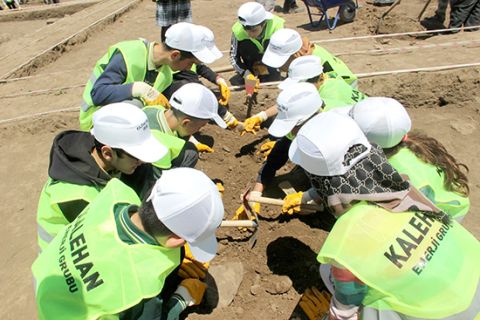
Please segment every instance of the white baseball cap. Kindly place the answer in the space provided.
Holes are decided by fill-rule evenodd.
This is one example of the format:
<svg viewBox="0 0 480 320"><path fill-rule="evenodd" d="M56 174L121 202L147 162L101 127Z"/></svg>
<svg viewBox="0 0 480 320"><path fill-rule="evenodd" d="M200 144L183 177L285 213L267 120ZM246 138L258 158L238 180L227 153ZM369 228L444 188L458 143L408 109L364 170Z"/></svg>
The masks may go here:
<svg viewBox="0 0 480 320"><path fill-rule="evenodd" d="M321 113L310 120L301 128L292 143L289 150L289 156L290 160L312 174L320 176L330 176L343 175L353 166L361 160L370 152L371 146L364 134L354 120L350 117L329 111ZM345 156L350 148L358 144L365 146L367 150L363 152L348 163L345 163Z"/></svg>
<svg viewBox="0 0 480 320"><path fill-rule="evenodd" d="M390 148L400 143L402 139L411 129L411 120L406 110L401 103L394 99L385 97L369 97L354 105L350 111L350 115L357 123L368 139L370 141L377 144L383 148Z"/></svg>
<svg viewBox="0 0 480 320"><path fill-rule="evenodd" d="M214 120L216 124L222 128L226 128L227 126L225 122L218 114L218 102L213 92L203 85L196 83L187 83L173 93L169 101L171 106L189 116L201 119L209 119Z"/></svg>
<svg viewBox="0 0 480 320"><path fill-rule="evenodd" d="M288 72L288 78L281 82L278 87L281 89L284 89L293 83L297 83L303 81L316 77L323 73L323 68L321 59L319 57L312 55L305 56L299 57L293 60L289 67Z"/></svg>
<svg viewBox="0 0 480 320"><path fill-rule="evenodd" d="M207 48L214 54L216 58L214 59L216 60L222 57L223 55L216 45L215 44L215 37L213 32L208 28L204 26L198 25L198 26L202 32L203 32L205 37L204 40L207 44Z"/></svg>
<svg viewBox="0 0 480 320"><path fill-rule="evenodd" d="M254 26L258 25L264 21L268 19L272 19L273 15L269 12L266 11L264 7L260 3L254 2L247 2L239 7L237 15L240 23L244 26Z"/></svg>
<svg viewBox="0 0 480 320"><path fill-rule="evenodd" d="M286 28L278 30L272 35L268 46L263 56L262 61L264 64L274 68L278 68L282 66L286 63L290 56L294 54L299 51L302 46L302 40L300 35L296 30Z"/></svg>
<svg viewBox="0 0 480 320"><path fill-rule="evenodd" d="M203 63L211 63L219 58L217 51L212 49L215 45L209 37L205 33L206 27L200 28L199 26L185 22L181 22L173 25L167 29L165 36L165 42L169 47L180 50L190 52Z"/></svg>
<svg viewBox="0 0 480 320"><path fill-rule="evenodd" d="M121 102L123 103L115 103L104 106L93 114L93 126L91 133L97 141L113 148L120 148L141 161L150 163L157 161L167 154L168 149L156 139L151 133L146 114L140 109L129 103Z"/></svg>
<svg viewBox="0 0 480 320"><path fill-rule="evenodd" d="M313 115L321 110L323 102L315 86L310 83L297 83L280 92L277 101L278 114L268 130L269 134L276 137L282 137L288 134L294 127L299 125L306 121Z"/></svg>
<svg viewBox="0 0 480 320"><path fill-rule="evenodd" d="M215 257L217 250L217 243L215 232L220 225L224 215L224 208L220 194L214 183L201 171L191 168L175 168L169 170L163 171L162 175L157 181L153 188L148 200L152 202L156 215L161 222L172 232L183 239L187 242L195 259L201 262L207 262L211 260Z"/></svg>

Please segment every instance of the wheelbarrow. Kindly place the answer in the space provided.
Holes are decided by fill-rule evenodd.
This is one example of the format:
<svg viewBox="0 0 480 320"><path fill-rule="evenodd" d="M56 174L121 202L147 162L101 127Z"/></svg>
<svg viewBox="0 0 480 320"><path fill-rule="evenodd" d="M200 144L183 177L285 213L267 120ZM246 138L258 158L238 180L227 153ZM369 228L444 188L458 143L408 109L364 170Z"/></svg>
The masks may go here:
<svg viewBox="0 0 480 320"><path fill-rule="evenodd" d="M324 20L329 30L333 30L337 25L338 21L342 21L344 23L348 23L353 21L356 15L356 11L358 8L358 4L357 0L353 1L354 0L302 0L306 6L309 17L310 23L313 27L320 24ZM338 8L332 23L331 18L328 14L328 9L334 8L338 6ZM319 15L320 17L317 23L313 23L312 15ZM321 13L313 13L310 9L310 7L318 9Z"/></svg>

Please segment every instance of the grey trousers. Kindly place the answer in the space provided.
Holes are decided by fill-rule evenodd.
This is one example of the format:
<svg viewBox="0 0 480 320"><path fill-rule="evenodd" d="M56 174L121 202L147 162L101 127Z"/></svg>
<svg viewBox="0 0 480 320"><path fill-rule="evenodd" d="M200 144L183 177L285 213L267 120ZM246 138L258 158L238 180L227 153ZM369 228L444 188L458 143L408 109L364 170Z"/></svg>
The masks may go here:
<svg viewBox="0 0 480 320"><path fill-rule="evenodd" d="M480 0L451 0L450 26L450 28L459 28L463 26L467 27L472 26L476 26L480 24Z"/></svg>

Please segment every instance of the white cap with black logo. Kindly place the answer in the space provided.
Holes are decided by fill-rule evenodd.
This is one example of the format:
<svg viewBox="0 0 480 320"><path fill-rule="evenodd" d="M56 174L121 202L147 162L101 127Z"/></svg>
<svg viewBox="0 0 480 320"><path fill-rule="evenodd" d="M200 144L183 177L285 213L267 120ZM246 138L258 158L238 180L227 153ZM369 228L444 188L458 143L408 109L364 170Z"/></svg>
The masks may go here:
<svg viewBox="0 0 480 320"><path fill-rule="evenodd" d="M195 259L201 262L207 262L211 260L215 257L217 250L217 243L215 232L220 225L224 215L224 208L220 193L213 182L201 171L191 168L174 168L163 172L153 188L148 200L151 201L158 219L172 232L183 239L187 242Z"/></svg>
<svg viewBox="0 0 480 320"><path fill-rule="evenodd" d="M218 102L215 96L211 90L200 84L196 83L187 83L173 93L169 101L171 106L189 116L201 119L212 119L216 124L222 128L226 128L227 126L225 122L218 114Z"/></svg>
<svg viewBox="0 0 480 320"><path fill-rule="evenodd" d="M207 33L206 30L211 32L208 28L185 22L182 22L175 24L168 28L165 35L165 42L169 47L180 50L190 52L203 63L212 63L220 57L218 54L219 52L214 43L213 33Z"/></svg>
<svg viewBox="0 0 480 320"><path fill-rule="evenodd" d="M264 21L268 19L272 19L273 15L269 12L267 12L263 6L259 3L255 2L248 2L241 5L238 11L237 15L240 23L244 26L254 26L258 25Z"/></svg>
<svg viewBox="0 0 480 320"><path fill-rule="evenodd" d="M160 160L168 151L166 147L154 138L150 130L146 114L140 109L129 103L114 103L102 107L93 114L93 126L91 133L97 141L113 148L120 148L141 161L150 163Z"/></svg>
<svg viewBox="0 0 480 320"><path fill-rule="evenodd" d="M262 61L264 64L274 68L278 68L284 65L290 57L292 55L299 51L302 46L302 40L300 35L296 30L286 28L278 30L272 35L267 48L263 56Z"/></svg>

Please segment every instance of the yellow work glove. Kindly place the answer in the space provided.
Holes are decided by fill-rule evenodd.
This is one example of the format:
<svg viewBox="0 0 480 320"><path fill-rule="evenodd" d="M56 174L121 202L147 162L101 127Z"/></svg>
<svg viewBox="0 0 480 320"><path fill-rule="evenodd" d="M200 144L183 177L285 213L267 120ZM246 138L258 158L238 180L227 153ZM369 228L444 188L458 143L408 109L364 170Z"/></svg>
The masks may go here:
<svg viewBox="0 0 480 320"><path fill-rule="evenodd" d="M215 182L215 184L218 190L222 197L223 197L223 196L225 189L223 183L219 181Z"/></svg>
<svg viewBox="0 0 480 320"><path fill-rule="evenodd" d="M320 292L316 287L312 287L307 289L300 299L299 305L304 312L307 316L309 320L314 320L328 318L331 295L325 290Z"/></svg>
<svg viewBox="0 0 480 320"><path fill-rule="evenodd" d="M247 118L244 122L244 127L240 134L242 137L246 132L251 133L255 135L260 129L260 124L268 118L266 113L267 112L263 111L249 118Z"/></svg>
<svg viewBox="0 0 480 320"><path fill-rule="evenodd" d="M187 306L191 306L200 304L203 298L207 285L199 279L184 279L176 289L175 293L182 297L185 302L186 302Z"/></svg>
<svg viewBox="0 0 480 320"><path fill-rule="evenodd" d="M156 106L160 105L168 109L171 107L169 103L169 100L161 93L160 92L156 99L152 100L143 99L146 106Z"/></svg>
<svg viewBox="0 0 480 320"><path fill-rule="evenodd" d="M185 251L185 256L180 266L178 273L179 276L185 279L191 278L198 279L205 279L206 275L209 265L209 263L202 263L196 260L193 256L187 244L183 246Z"/></svg>
<svg viewBox="0 0 480 320"><path fill-rule="evenodd" d="M195 145L198 152L213 153L214 151L214 149L205 144L201 143L199 143L195 144Z"/></svg>
<svg viewBox="0 0 480 320"><path fill-rule="evenodd" d="M161 105L165 107L169 107L168 99L156 89L146 83L138 81L133 83L132 88L132 96L138 98L142 99L146 105Z"/></svg>
<svg viewBox="0 0 480 320"><path fill-rule="evenodd" d="M235 220L248 220L249 218L247 214L246 210L243 204L236 210L236 211L232 219ZM261 208L260 203L251 201L248 202L252 210L258 215L260 214L261 210ZM258 196L257 197L262 195L262 193L258 191L252 191L251 190L250 195L254 196ZM248 229L247 228L241 227L239 227L239 229L244 231ZM250 220L255 220L255 216L253 214L250 218Z"/></svg>
<svg viewBox="0 0 480 320"><path fill-rule="evenodd" d="M257 153L257 155L262 155L265 161L271 152L275 145L276 141L269 141L261 145L259 150Z"/></svg>
<svg viewBox="0 0 480 320"><path fill-rule="evenodd" d="M219 104L223 106L227 106L231 95L230 90L227 83L224 78L218 77L217 76L216 82L219 87L220 91L221 97L219 100Z"/></svg>
<svg viewBox="0 0 480 320"><path fill-rule="evenodd" d="M231 113L232 112L227 111L223 118L223 119L227 125L227 126L228 129L232 129L236 127L239 123L235 116Z"/></svg>
<svg viewBox="0 0 480 320"><path fill-rule="evenodd" d="M284 199L284 202L282 206L282 211L284 214L288 214L292 215L292 214L300 212L301 208L300 207L302 200L303 192L298 192L296 193L287 195Z"/></svg>

